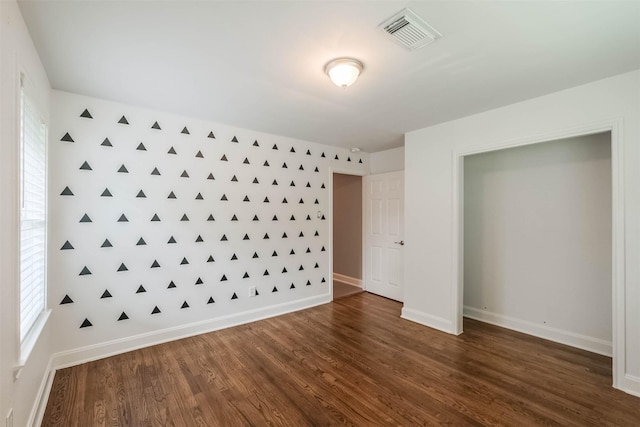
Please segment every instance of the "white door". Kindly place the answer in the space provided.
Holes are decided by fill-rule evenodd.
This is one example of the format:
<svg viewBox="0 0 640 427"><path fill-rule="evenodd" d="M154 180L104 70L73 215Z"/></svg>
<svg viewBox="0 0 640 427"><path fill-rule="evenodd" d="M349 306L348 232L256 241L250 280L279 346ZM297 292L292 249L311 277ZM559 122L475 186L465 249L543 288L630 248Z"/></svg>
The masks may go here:
<svg viewBox="0 0 640 427"><path fill-rule="evenodd" d="M404 203L404 171L364 176L363 181L365 273L365 290L398 301L403 301L403 260L404 230L403 223L404 215L403 211Z"/></svg>

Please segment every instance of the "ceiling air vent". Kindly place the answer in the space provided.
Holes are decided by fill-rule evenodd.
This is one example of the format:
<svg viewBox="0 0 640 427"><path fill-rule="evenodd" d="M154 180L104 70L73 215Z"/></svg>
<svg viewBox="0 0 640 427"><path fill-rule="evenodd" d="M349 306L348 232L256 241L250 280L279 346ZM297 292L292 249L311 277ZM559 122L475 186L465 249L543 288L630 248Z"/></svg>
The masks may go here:
<svg viewBox="0 0 640 427"><path fill-rule="evenodd" d="M442 37L440 33L428 24L421 18L409 9L405 9L387 20L379 26L388 36L401 45L410 50L415 50L429 44Z"/></svg>

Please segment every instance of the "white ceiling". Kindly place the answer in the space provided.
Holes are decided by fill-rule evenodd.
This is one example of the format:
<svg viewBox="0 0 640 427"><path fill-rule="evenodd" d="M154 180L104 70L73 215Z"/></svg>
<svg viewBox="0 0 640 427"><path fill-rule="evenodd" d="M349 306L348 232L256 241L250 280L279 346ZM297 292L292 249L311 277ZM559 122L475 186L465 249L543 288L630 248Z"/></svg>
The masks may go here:
<svg viewBox="0 0 640 427"><path fill-rule="evenodd" d="M361 147L364 151L373 152L402 145L405 132L640 68L640 1L497 2L493 1L199 1L20 1L20 7L54 88L214 121L236 126L343 147ZM405 7L409 7L445 36L435 43L412 53L389 41L376 26ZM353 86L345 90L335 87L323 72L324 65L334 57L352 56L365 63L365 72Z"/></svg>

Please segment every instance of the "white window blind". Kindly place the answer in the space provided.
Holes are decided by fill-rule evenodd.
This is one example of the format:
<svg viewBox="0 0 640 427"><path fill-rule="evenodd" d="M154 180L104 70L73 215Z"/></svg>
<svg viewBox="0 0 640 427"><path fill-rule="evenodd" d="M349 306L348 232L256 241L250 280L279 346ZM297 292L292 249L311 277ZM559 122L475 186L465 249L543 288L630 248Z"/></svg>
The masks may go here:
<svg viewBox="0 0 640 427"><path fill-rule="evenodd" d="M21 91L21 156L20 175L21 207L20 251L20 337L21 343L45 309L46 267L46 126L22 86Z"/></svg>

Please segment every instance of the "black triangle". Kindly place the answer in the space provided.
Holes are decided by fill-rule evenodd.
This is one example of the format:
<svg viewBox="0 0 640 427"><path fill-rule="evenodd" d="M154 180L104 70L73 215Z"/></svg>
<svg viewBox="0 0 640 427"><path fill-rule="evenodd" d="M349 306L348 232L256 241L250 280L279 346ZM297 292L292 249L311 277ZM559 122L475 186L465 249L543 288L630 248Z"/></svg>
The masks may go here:
<svg viewBox="0 0 640 427"><path fill-rule="evenodd" d="M299 233L299 237L304 237L304 235L302 231Z"/></svg>
<svg viewBox="0 0 640 427"><path fill-rule="evenodd" d="M92 221L89 216L85 213L79 222L82 223L86 222L91 223Z"/></svg>
<svg viewBox="0 0 640 427"><path fill-rule="evenodd" d="M306 153L306 155L311 155L311 154L310 150L307 150Z"/></svg>
<svg viewBox="0 0 640 427"><path fill-rule="evenodd" d="M263 166L269 167L270 166L268 162L269 161L264 160L266 161L264 162Z"/></svg>
<svg viewBox="0 0 640 427"><path fill-rule="evenodd" d="M121 263L121 264L117 270L118 272L123 271L128 271L128 269L124 263Z"/></svg>
<svg viewBox="0 0 640 427"><path fill-rule="evenodd" d="M186 126L185 126L181 132L181 134L185 134L189 135L190 133Z"/></svg>
<svg viewBox="0 0 640 427"><path fill-rule="evenodd" d="M258 177L254 177L254 180L251 182L254 184L259 184L259 182L257 178Z"/></svg>
<svg viewBox="0 0 640 427"><path fill-rule="evenodd" d="M168 289L176 288L176 286L174 282L172 281L171 280L167 288Z"/></svg>
<svg viewBox="0 0 640 427"><path fill-rule="evenodd" d="M249 236L246 234L245 234L243 238L243 240L250 240Z"/></svg>
<svg viewBox="0 0 640 427"><path fill-rule="evenodd" d="M238 221L238 219L236 215L234 214L232 218L231 217L231 221Z"/></svg>
<svg viewBox="0 0 640 427"><path fill-rule="evenodd" d="M138 193L136 197L139 198L146 198L146 196L142 189L138 192Z"/></svg>
<svg viewBox="0 0 640 427"><path fill-rule="evenodd" d="M256 291L255 296L259 296L260 295L258 289L256 289Z"/></svg>
<svg viewBox="0 0 640 427"><path fill-rule="evenodd" d="M349 156L347 159L347 162L351 162L351 158Z"/></svg>
<svg viewBox="0 0 640 427"><path fill-rule="evenodd" d="M187 259L183 257L183 259L180 263L180 265L184 265L189 264L188 260Z"/></svg>
<svg viewBox="0 0 640 427"><path fill-rule="evenodd" d="M73 303L75 302L67 295L66 294L60 303L60 305L68 304Z"/></svg>
<svg viewBox="0 0 640 427"><path fill-rule="evenodd" d="M272 147L273 150L278 150L278 148L276 144L275 143Z"/></svg>
<svg viewBox="0 0 640 427"><path fill-rule="evenodd" d="M123 163L120 168L118 170L119 173L128 173L128 171L125 165Z"/></svg>
<svg viewBox="0 0 640 427"><path fill-rule="evenodd" d="M282 273L286 273L289 271L285 268L287 267L283 267Z"/></svg>
<svg viewBox="0 0 640 427"><path fill-rule="evenodd" d="M311 284L312 283L308 280L307 279L306 286L310 286Z"/></svg>
<svg viewBox="0 0 640 427"><path fill-rule="evenodd" d="M304 170L304 169L303 165L300 165L299 168L299 170Z"/></svg>
<svg viewBox="0 0 640 427"><path fill-rule="evenodd" d="M155 213L151 220L153 222L157 222L161 221L158 215L156 214Z"/></svg>
<svg viewBox="0 0 640 427"><path fill-rule="evenodd" d="M283 203L288 203L287 198L286 200L286 196L285 199L284 197L282 203L285 204Z"/></svg>
<svg viewBox="0 0 640 427"><path fill-rule="evenodd" d="M324 183L322 183L321 188L324 189L326 188Z"/></svg>
<svg viewBox="0 0 640 427"><path fill-rule="evenodd" d="M200 235L199 234L195 241L196 242L204 242L204 241Z"/></svg>
<svg viewBox="0 0 640 427"><path fill-rule="evenodd" d="M167 153L170 154L177 154L177 153L174 148L173 146L171 147L170 148Z"/></svg>
<svg viewBox="0 0 640 427"><path fill-rule="evenodd" d="M126 124L129 125L129 123L125 116L123 115L118 122L118 123L122 124Z"/></svg>
<svg viewBox="0 0 640 427"><path fill-rule="evenodd" d="M296 152L294 148L295 147L291 147L290 151L291 153L295 153Z"/></svg>
<svg viewBox="0 0 640 427"><path fill-rule="evenodd" d="M321 220L326 220L324 213L321 218Z"/></svg>
<svg viewBox="0 0 640 427"><path fill-rule="evenodd" d="M79 169L82 170L92 170L91 166L89 165L87 161L84 161L84 162L80 167Z"/></svg>
<svg viewBox="0 0 640 427"><path fill-rule="evenodd" d="M140 284L137 290L136 289L136 294L139 293L145 293L147 292L145 288L141 285Z"/></svg>
<svg viewBox="0 0 640 427"><path fill-rule="evenodd" d="M159 268L160 266L160 265L157 260L154 260L150 268Z"/></svg>
<svg viewBox="0 0 640 427"><path fill-rule="evenodd" d="M272 183L272 185L278 185L278 182L274 179Z"/></svg>
<svg viewBox="0 0 640 427"><path fill-rule="evenodd" d="M210 298L208 299L207 304L210 304L215 303L214 299L212 297L208 297Z"/></svg>
<svg viewBox="0 0 640 427"><path fill-rule="evenodd" d="M112 297L111 293L107 290L105 290L101 296L100 298L102 299L106 298L110 298Z"/></svg>
<svg viewBox="0 0 640 427"><path fill-rule="evenodd" d="M104 242L103 242L101 246L102 248L107 247L112 247L112 246L111 242L107 239L106 238Z"/></svg>
<svg viewBox="0 0 640 427"><path fill-rule="evenodd" d="M295 285L293 283L291 284L289 289L295 289Z"/></svg>
<svg viewBox="0 0 640 427"><path fill-rule="evenodd" d="M158 169L157 168L156 166L151 173L151 175L161 175Z"/></svg>
<svg viewBox="0 0 640 427"><path fill-rule="evenodd" d="M215 261L213 257L212 258L211 254L207 260L207 262L213 262Z"/></svg>
<svg viewBox="0 0 640 427"><path fill-rule="evenodd" d="M314 266L314 270L315 269L319 268L319 266L317 262L316 262Z"/></svg>
<svg viewBox="0 0 640 427"><path fill-rule="evenodd" d="M226 241L228 240L225 234L224 233L221 239L221 241Z"/></svg>
<svg viewBox="0 0 640 427"><path fill-rule="evenodd" d="M301 265L300 264L299 271L305 270L303 269L305 268Z"/></svg>
<svg viewBox="0 0 640 427"><path fill-rule="evenodd" d="M188 178L189 176L186 170L183 170L183 172L180 176L180 177L184 177Z"/></svg>
<svg viewBox="0 0 640 427"><path fill-rule="evenodd" d="M112 194L108 188L104 188L106 189L102 192L101 197L112 197Z"/></svg>
<svg viewBox="0 0 640 427"><path fill-rule="evenodd" d="M243 202L249 202L250 200L246 194L243 200Z"/></svg>
<svg viewBox="0 0 640 427"><path fill-rule="evenodd" d="M187 215L185 214L184 213L180 221L189 221L189 219Z"/></svg>
<svg viewBox="0 0 640 427"><path fill-rule="evenodd" d="M174 192L172 191L171 191L167 198L170 199L175 199L177 198Z"/></svg>
<svg viewBox="0 0 640 427"><path fill-rule="evenodd" d="M250 277L246 271L243 276L243 279L247 278L251 278Z"/></svg>
<svg viewBox="0 0 640 427"><path fill-rule="evenodd" d="M92 274L90 270L85 266L84 266L79 275L81 276L86 275L90 275Z"/></svg>
<svg viewBox="0 0 640 427"><path fill-rule="evenodd" d="M243 164L250 164L249 160L247 160L249 159L245 157L245 160L244 158Z"/></svg>
<svg viewBox="0 0 640 427"><path fill-rule="evenodd" d="M254 215L253 219L251 220L254 221L259 221L259 219L257 215Z"/></svg>
<svg viewBox="0 0 640 427"><path fill-rule="evenodd" d="M128 219L127 218L123 213L118 220L118 222L128 222Z"/></svg>
<svg viewBox="0 0 640 427"><path fill-rule="evenodd" d="M295 255L295 252L292 248L290 251L290 255Z"/></svg>
<svg viewBox="0 0 640 427"><path fill-rule="evenodd" d="M208 133L208 138L215 139L215 136L211 130L209 134Z"/></svg>
<svg viewBox="0 0 640 427"><path fill-rule="evenodd" d="M136 245L146 245L146 244L145 240L141 237L140 237Z"/></svg>
<svg viewBox="0 0 640 427"><path fill-rule="evenodd" d="M223 155L220 160L223 161L228 161L227 156L226 158L226 154L223 154Z"/></svg>
<svg viewBox="0 0 640 427"><path fill-rule="evenodd" d="M156 314L161 313L160 308L159 310L158 306L155 306L151 313L152 314Z"/></svg>
<svg viewBox="0 0 640 427"><path fill-rule="evenodd" d="M225 274L224 273L221 279L221 281L226 281L228 280Z"/></svg>
<svg viewBox="0 0 640 427"><path fill-rule="evenodd" d="M257 140L255 140L253 144L253 146L258 147L259 147L259 144Z"/></svg>
<svg viewBox="0 0 640 427"><path fill-rule="evenodd" d="M221 201L226 201L228 200L225 194L223 194L222 198L221 196Z"/></svg>
<svg viewBox="0 0 640 427"><path fill-rule="evenodd" d="M65 134L61 139L60 141L65 142L71 142L71 143L75 142L74 140L69 133L65 133Z"/></svg>
<svg viewBox="0 0 640 427"><path fill-rule="evenodd" d="M69 196L73 196L74 194L68 186L66 186L60 194L60 195Z"/></svg>
<svg viewBox="0 0 640 427"><path fill-rule="evenodd" d="M296 216L292 215L291 214L290 221L295 221L295 217Z"/></svg>
<svg viewBox="0 0 640 427"><path fill-rule="evenodd" d="M103 142L102 141L101 146L113 147L111 146L113 146L109 139L110 138L105 138Z"/></svg>
<svg viewBox="0 0 640 427"><path fill-rule="evenodd" d="M319 171L318 167L315 167L314 172L319 172Z"/></svg>
<svg viewBox="0 0 640 427"><path fill-rule="evenodd" d="M204 157L201 151L198 151L195 156L197 158L204 158Z"/></svg>
<svg viewBox="0 0 640 427"><path fill-rule="evenodd" d="M238 299L238 297L235 292L234 292L231 298L231 300Z"/></svg>
<svg viewBox="0 0 640 427"><path fill-rule="evenodd" d="M314 236L319 236L319 234L317 230L316 230L314 234Z"/></svg>
<svg viewBox="0 0 640 427"><path fill-rule="evenodd" d="M235 135L231 141L232 142L236 142L237 144L238 141L236 137Z"/></svg>
<svg viewBox="0 0 640 427"><path fill-rule="evenodd" d="M321 252L325 252L326 250L324 246L322 246Z"/></svg>
<svg viewBox="0 0 640 427"><path fill-rule="evenodd" d="M324 277L323 277L321 281L321 283L325 283L326 281Z"/></svg>
<svg viewBox="0 0 640 427"><path fill-rule="evenodd" d="M204 200L203 195L202 197L201 193L198 193L196 197L195 196L195 200Z"/></svg>
<svg viewBox="0 0 640 427"><path fill-rule="evenodd" d="M129 319L128 315L124 312L122 312L118 319L118 321L126 320Z"/></svg>
<svg viewBox="0 0 640 427"><path fill-rule="evenodd" d="M269 203L270 202L268 198L269 197L265 197L264 201L262 202L267 203Z"/></svg>
<svg viewBox="0 0 640 427"><path fill-rule="evenodd" d="M195 285L199 285L204 283L200 277L199 276L195 283Z"/></svg>
<svg viewBox="0 0 640 427"><path fill-rule="evenodd" d="M170 238L167 243L167 244L171 244L176 243L176 241L174 237L172 236L170 236Z"/></svg>
<svg viewBox="0 0 640 427"><path fill-rule="evenodd" d="M272 290L272 293L277 292L278 292L278 290L276 286L274 286Z"/></svg>
<svg viewBox="0 0 640 427"><path fill-rule="evenodd" d="M310 215L307 215L306 220L309 220L307 221L311 220L311 219Z"/></svg>
<svg viewBox="0 0 640 427"><path fill-rule="evenodd" d="M300 198L299 203L300 204L304 204L304 202L302 198Z"/></svg>
<svg viewBox="0 0 640 427"><path fill-rule="evenodd" d="M63 245L60 250L73 250L74 248L71 243L67 240Z"/></svg>
<svg viewBox="0 0 640 427"><path fill-rule="evenodd" d="M283 163L282 168L288 168L287 164L285 163L287 162Z"/></svg>
<svg viewBox="0 0 640 427"><path fill-rule="evenodd" d="M288 236L286 232L284 232L282 236L282 238L288 238Z"/></svg>
<svg viewBox="0 0 640 427"><path fill-rule="evenodd" d="M207 221L215 221L214 217L213 217L211 213L207 219Z"/></svg>
<svg viewBox="0 0 640 427"><path fill-rule="evenodd" d="M337 154L336 154L334 158L335 160L339 160L339 158Z"/></svg>
<svg viewBox="0 0 640 427"><path fill-rule="evenodd" d="M306 253L311 253L311 251L309 247L308 247L306 251Z"/></svg>
<svg viewBox="0 0 640 427"><path fill-rule="evenodd" d="M272 221L278 221L278 219L276 215L274 215L272 219Z"/></svg>
<svg viewBox="0 0 640 427"><path fill-rule="evenodd" d="M206 178L209 180L215 180L215 179L212 173L209 173L208 177Z"/></svg>
<svg viewBox="0 0 640 427"><path fill-rule="evenodd" d="M251 257L254 259L259 258L259 254L258 256L257 252L254 252L253 256Z"/></svg>
<svg viewBox="0 0 640 427"><path fill-rule="evenodd" d="M236 176L237 175L234 175L231 180L231 182L238 182L238 180Z"/></svg>
<svg viewBox="0 0 640 427"><path fill-rule="evenodd" d="M91 322L86 318L85 318L80 327L81 328L89 327L93 326Z"/></svg>
<svg viewBox="0 0 640 427"><path fill-rule="evenodd" d="M188 308L190 307L188 303L185 300L181 306L181 309Z"/></svg>
<svg viewBox="0 0 640 427"><path fill-rule="evenodd" d="M86 109L81 113L80 117L83 118L93 119L93 117L89 111L87 110L89 109Z"/></svg>
<svg viewBox="0 0 640 427"><path fill-rule="evenodd" d="M161 130L161 128L157 121L155 121L153 125L150 127L153 129Z"/></svg>
<svg viewBox="0 0 640 427"><path fill-rule="evenodd" d="M319 202L317 198L316 197L314 204L317 204L315 205L319 204Z"/></svg>
<svg viewBox="0 0 640 427"><path fill-rule="evenodd" d="M291 182L290 186L294 187L295 185L294 181L291 181Z"/></svg>
<svg viewBox="0 0 640 427"><path fill-rule="evenodd" d="M276 251L274 250L272 254L272 257L277 257L278 255Z"/></svg>
<svg viewBox="0 0 640 427"><path fill-rule="evenodd" d="M147 151L146 148L142 142L137 146L136 150L143 151Z"/></svg>
<svg viewBox="0 0 640 427"><path fill-rule="evenodd" d="M324 152L322 152L321 157L324 158L326 157Z"/></svg>

